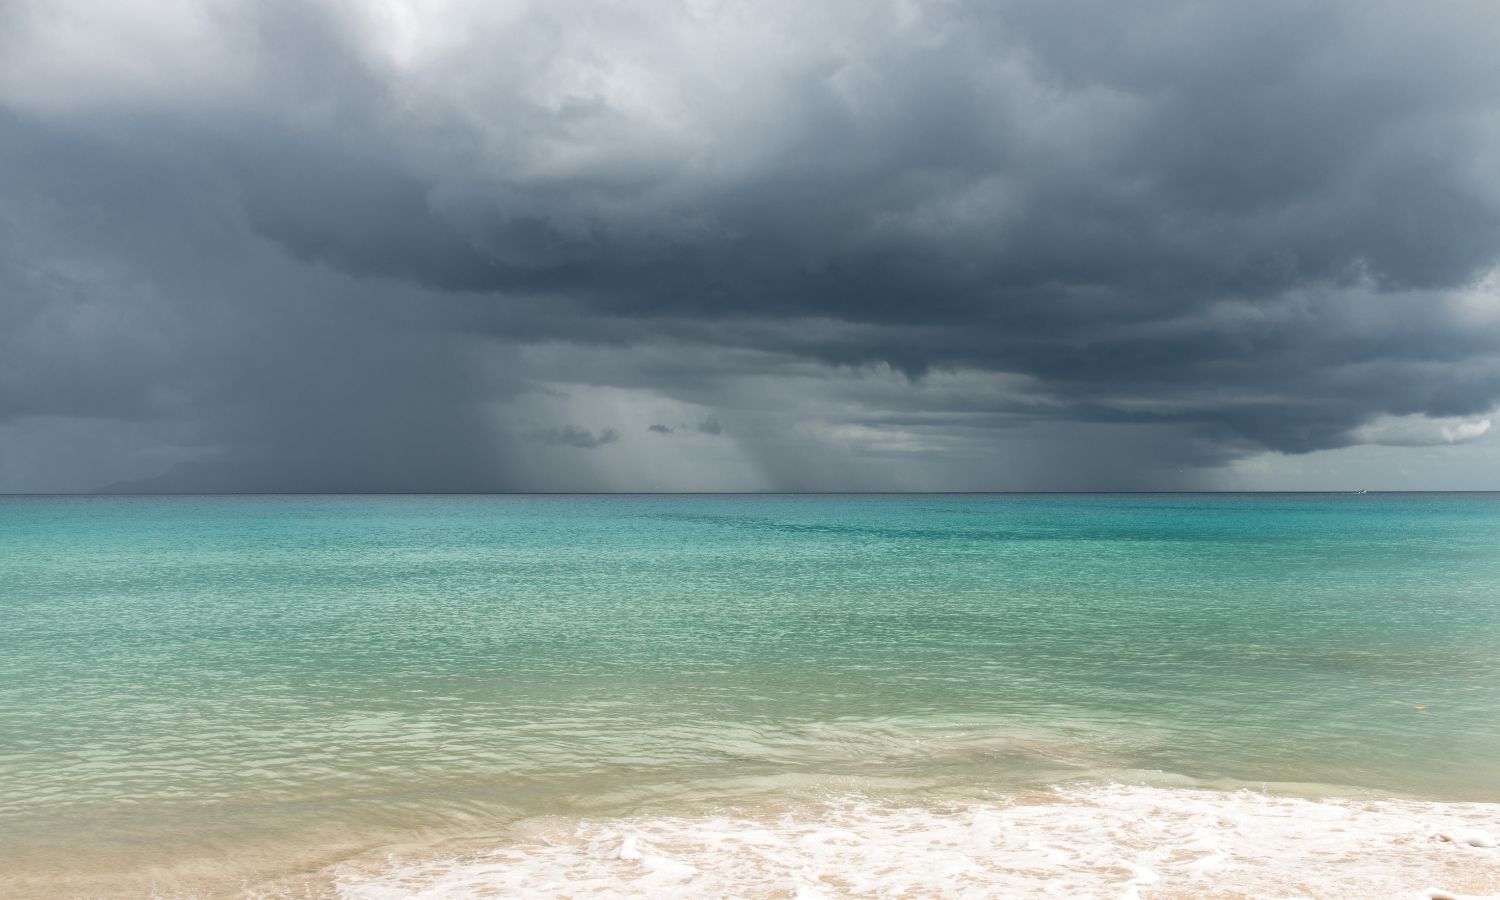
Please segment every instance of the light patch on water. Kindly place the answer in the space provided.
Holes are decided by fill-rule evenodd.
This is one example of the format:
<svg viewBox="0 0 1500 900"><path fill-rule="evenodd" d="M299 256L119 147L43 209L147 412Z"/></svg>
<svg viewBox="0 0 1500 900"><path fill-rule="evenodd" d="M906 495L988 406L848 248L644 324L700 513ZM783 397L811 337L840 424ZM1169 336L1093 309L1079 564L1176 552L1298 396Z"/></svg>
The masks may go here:
<svg viewBox="0 0 1500 900"><path fill-rule="evenodd" d="M462 859L390 863L377 871L340 871L338 893L349 900L499 896L644 897L754 896L812 898L849 895L982 897L1038 893L1074 897L1283 896L1354 897L1463 897L1500 891L1500 804L1332 800L1119 785L1056 790L1022 803L966 802L927 808L884 806L854 796L788 813L616 819L546 827L507 846Z"/></svg>

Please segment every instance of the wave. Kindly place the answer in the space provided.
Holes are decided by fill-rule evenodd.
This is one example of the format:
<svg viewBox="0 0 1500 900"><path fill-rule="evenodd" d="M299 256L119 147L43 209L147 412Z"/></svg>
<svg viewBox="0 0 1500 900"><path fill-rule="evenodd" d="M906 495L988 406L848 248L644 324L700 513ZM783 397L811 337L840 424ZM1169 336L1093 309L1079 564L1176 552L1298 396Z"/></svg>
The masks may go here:
<svg viewBox="0 0 1500 900"><path fill-rule="evenodd" d="M812 898L850 895L991 897L1036 894L1076 897L1461 897L1500 892L1500 804L1297 798L1256 793L1114 785L1064 788L1000 800L951 802L930 806L888 805L852 795L794 808L743 810L712 815L639 817L538 824L504 846L454 859L397 860L360 871L347 867L334 874L339 895L352 900L497 896L642 897L758 896Z"/></svg>

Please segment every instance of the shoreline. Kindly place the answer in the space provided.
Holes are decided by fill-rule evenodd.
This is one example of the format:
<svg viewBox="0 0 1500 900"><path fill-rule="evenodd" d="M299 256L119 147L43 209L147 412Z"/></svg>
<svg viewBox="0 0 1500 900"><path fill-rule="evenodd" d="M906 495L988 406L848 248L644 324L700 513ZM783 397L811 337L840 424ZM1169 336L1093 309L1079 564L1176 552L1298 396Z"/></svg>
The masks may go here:
<svg viewBox="0 0 1500 900"><path fill-rule="evenodd" d="M669 803L618 816L533 815L508 823L493 822L362 845L358 839L304 848L299 860L280 859L247 846L240 857L188 858L131 871L10 871L3 875L17 897L303 897L390 900L399 897L460 898L501 895L631 897L736 895L810 898L855 895L1012 895L1048 891L1083 897L1290 896L1500 897L1500 804L1329 795L1313 798L1286 793L1100 782L963 797L953 791L884 796L830 792L820 799L767 795L756 802L718 805L707 797L676 810Z"/></svg>

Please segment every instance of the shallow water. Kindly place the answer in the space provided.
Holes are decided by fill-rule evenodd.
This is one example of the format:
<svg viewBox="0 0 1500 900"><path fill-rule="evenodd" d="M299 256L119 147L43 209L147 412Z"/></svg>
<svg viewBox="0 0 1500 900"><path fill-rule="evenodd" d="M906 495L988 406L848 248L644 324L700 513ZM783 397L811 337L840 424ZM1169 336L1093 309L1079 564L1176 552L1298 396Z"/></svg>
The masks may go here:
<svg viewBox="0 0 1500 900"><path fill-rule="evenodd" d="M457 895L549 878L594 879L598 892L721 893L761 870L749 893L932 892L974 866L972 892L1032 890L987 833L1042 847L1072 830L1101 873L1077 861L1037 870L1083 894L1195 892L1255 883L1249 894L1296 892L1292 849L1312 839L1276 830L1276 812L1295 798L1351 842L1326 851L1340 877L1312 893L1365 896L1430 877L1480 891L1497 851L1440 838L1460 826L1499 836L1500 710L1500 497L1489 495L1038 495L1034 496L0 498L0 876L28 894L320 893ZM1194 836L1120 832L1110 815L1200 818L1223 860L1192 869ZM1382 847L1402 882L1350 881ZM926 882L881 881L879 857L928 873ZM757 833L784 851L725 848L723 834ZM1292 881L1255 880L1253 857ZM830 827L856 846L817 850ZM1415 804L1372 814L1368 804L1398 798ZM911 836L949 833L945 850Z"/></svg>

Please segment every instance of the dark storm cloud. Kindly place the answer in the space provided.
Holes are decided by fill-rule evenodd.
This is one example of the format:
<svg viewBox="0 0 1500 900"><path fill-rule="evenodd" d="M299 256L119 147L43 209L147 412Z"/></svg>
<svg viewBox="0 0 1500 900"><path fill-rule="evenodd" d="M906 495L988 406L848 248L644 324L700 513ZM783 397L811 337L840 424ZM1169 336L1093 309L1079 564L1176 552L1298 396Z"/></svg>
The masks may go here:
<svg viewBox="0 0 1500 900"><path fill-rule="evenodd" d="M826 416L860 427L917 429L937 439L1036 428L1072 445L1072 425L1157 430L1122 444L1110 478L1127 483L1131 458L1213 466L1264 449L1297 453L1361 442L1421 446L1448 440L1425 426L1373 424L1394 417L1478 417L1500 402L1500 315L1492 275L1500 258L1498 18L1483 4L1273 3L955 3L641 7L396 5L384 14L338 4L221 4L152 23L149 6L86 19L39 4L0 7L0 325L0 423L67 417L160 422L160 439L184 450L178 476L195 484L231 480L345 487L525 487L529 476L512 436L589 448L619 438L571 425L512 427L494 406L535 386L515 348L537 344L621 348L637 357L595 379L726 410L732 379L798 378L806 365L888 366L918 380L909 391L850 399ZM921 379L948 370L1020 379L1005 392L922 392ZM719 436L714 416L676 429ZM798 468L785 448L764 451L788 472ZM1485 430L1448 425L1463 440Z"/></svg>
<svg viewBox="0 0 1500 900"><path fill-rule="evenodd" d="M661 424L653 424L648 427L648 431L659 434L668 435L676 433L680 430L715 437L723 434L723 428L717 416L710 416L696 423L690 424L684 423L674 427Z"/></svg>
<svg viewBox="0 0 1500 900"><path fill-rule="evenodd" d="M592 430L575 425L542 429L533 433L533 439L548 445L592 449L617 442L621 438L614 428L606 428L595 434Z"/></svg>
<svg viewBox="0 0 1500 900"><path fill-rule="evenodd" d="M429 286L556 292L598 316L714 342L755 345L846 365L884 361L917 376L935 366L968 366L1038 375L1082 418L1189 421L1278 450L1300 451L1341 444L1355 425L1378 413L1482 413L1496 401L1495 331L1454 318L1433 293L1464 288L1494 266L1500 241L1500 197L1482 160L1494 147L1489 114L1500 72L1486 48L1491 18L1458 6L1417 22L1400 7L1274 4L1253 10L1160 3L1144 9L1017 4L943 7L908 34L884 33L778 74L778 82L738 86L774 98L768 122L779 138L736 178L694 179L679 171L614 172L608 159L570 180L525 183L506 171L467 184L428 187L454 235L453 257L479 249L490 259L489 274L397 237L364 236L383 268L361 267L345 253L328 260L377 275L399 269ZM591 130L586 148L627 126L626 111L595 103L531 121L539 134L568 146L580 119ZM774 325L806 318L850 326L809 337ZM265 234L296 247L311 241L272 226ZM1414 376L1408 361L1425 357L1439 362ZM1349 312L1370 304L1373 327ZM684 235L677 221L702 223Z"/></svg>

